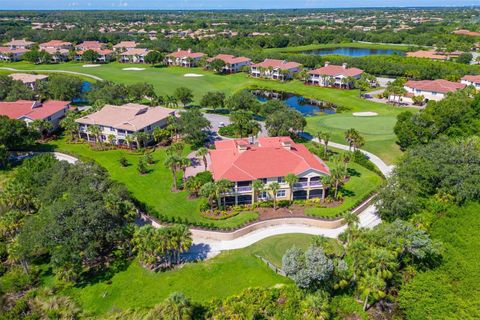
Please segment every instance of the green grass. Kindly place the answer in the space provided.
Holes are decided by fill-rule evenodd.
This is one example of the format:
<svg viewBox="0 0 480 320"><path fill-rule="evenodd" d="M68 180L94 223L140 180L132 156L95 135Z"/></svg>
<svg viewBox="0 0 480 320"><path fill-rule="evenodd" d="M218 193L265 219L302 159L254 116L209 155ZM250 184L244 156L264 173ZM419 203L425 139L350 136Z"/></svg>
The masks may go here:
<svg viewBox="0 0 480 320"><path fill-rule="evenodd" d="M346 47L355 48L384 49L386 50L390 49L406 51L411 47L406 45L386 44L367 43L353 42L348 42L346 43L339 43L317 44L312 44L303 46L299 46L280 48L270 48L263 50L266 52L292 53L314 50L321 49L342 48Z"/></svg>
<svg viewBox="0 0 480 320"><path fill-rule="evenodd" d="M354 173L343 187L344 199L343 203L337 207L327 208L305 208L305 215L324 217L336 217L341 213L347 210L353 209L354 206L358 205L360 201L364 200L372 193L379 188L383 181L382 178L375 173L355 163L351 163L347 166L354 171Z"/></svg>
<svg viewBox="0 0 480 320"><path fill-rule="evenodd" d="M298 234L291 234L267 238L247 248L225 252L214 258L203 262L191 263L175 270L155 273L144 269L135 261L124 271L117 273L111 280L90 285L70 289L67 293L73 296L87 312L93 315L98 315L129 308L146 308L151 307L160 302L173 292L182 292L196 302L206 302L213 298L222 298L236 294L246 288L258 286L269 287L279 284L289 284L290 280L276 274L255 255L260 255L279 264L285 251L293 245L303 248L307 248L313 236Z"/></svg>
<svg viewBox="0 0 480 320"><path fill-rule="evenodd" d="M199 199L189 200L186 192L171 192L172 182L172 172L163 165L166 155L164 149L158 148L153 154L155 164L147 168L151 171L147 174L142 176L137 171L137 164L142 155L136 152L121 150L93 151L87 144L70 144L65 142L65 140L58 140L51 143L54 148L59 151L64 151L78 156L82 159L94 160L106 169L109 173L112 179L125 184L135 199L146 205L148 213L154 216L162 215L169 217L174 217L190 224L211 223L217 228L234 228L242 225L247 221L256 219L259 214L252 212L247 212L241 213L234 217L224 220L213 220L205 218L201 216L199 207L200 203ZM130 165L127 167L123 167L119 164L119 160L122 155L126 157Z"/></svg>
<svg viewBox="0 0 480 320"><path fill-rule="evenodd" d="M221 91L229 95L240 90L251 88L257 88L294 93L309 98L330 102L345 109L342 113L330 115L319 115L308 118L307 131L313 134L320 130L327 130L333 133L332 142L345 143L342 132L352 127L359 128L366 139L365 149L378 155L388 163L392 163L401 154L395 142L393 127L397 116L403 109L366 100L360 98L358 90L342 90L304 85L301 81L295 80L284 83L276 81L252 78L243 73L228 75L217 75L200 68L193 68L189 69L177 67L157 68L146 65L129 65L117 63L106 64L96 68L83 68L81 63L68 63L49 65L34 65L23 62L16 63L0 63L0 67L7 67L30 71L45 69L56 70L65 70L86 73L100 77L106 80L128 84L139 82L147 82L152 84L159 95L172 95L175 89L182 86L192 89L194 96L194 103L198 103L203 95L208 91ZM348 121L343 121L345 117L351 116L351 112L370 111L377 112L380 116L378 121L358 117L352 118ZM123 68L137 66L147 68L142 71L124 71ZM324 125L325 119L331 119L340 118L334 126ZM203 77L184 78L185 73L194 73L203 75ZM371 132L382 132L382 134L371 134Z"/></svg>

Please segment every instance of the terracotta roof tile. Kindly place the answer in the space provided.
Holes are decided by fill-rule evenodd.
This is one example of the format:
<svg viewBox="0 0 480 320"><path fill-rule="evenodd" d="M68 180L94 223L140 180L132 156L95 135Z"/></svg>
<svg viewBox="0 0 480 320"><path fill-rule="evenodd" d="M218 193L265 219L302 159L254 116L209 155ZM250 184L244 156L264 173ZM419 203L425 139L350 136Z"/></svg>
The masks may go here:
<svg viewBox="0 0 480 320"><path fill-rule="evenodd" d="M427 80L415 81L411 80L406 82L405 86L407 87L424 91L443 93L453 92L466 87L466 85L457 82L453 82L442 79L438 79L436 80Z"/></svg>
<svg viewBox="0 0 480 320"><path fill-rule="evenodd" d="M28 118L33 120L38 119L45 119L61 110L69 108L69 102L65 101L61 101L51 100L43 103L39 103L35 101L21 100L13 102L0 102L0 115L4 115L12 119Z"/></svg>

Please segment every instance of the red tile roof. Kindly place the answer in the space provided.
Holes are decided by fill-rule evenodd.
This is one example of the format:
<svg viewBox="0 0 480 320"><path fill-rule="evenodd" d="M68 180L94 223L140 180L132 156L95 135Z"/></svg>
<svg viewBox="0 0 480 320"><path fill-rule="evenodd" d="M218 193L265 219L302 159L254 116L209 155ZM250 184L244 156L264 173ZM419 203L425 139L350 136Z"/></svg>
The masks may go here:
<svg viewBox="0 0 480 320"><path fill-rule="evenodd" d="M326 66L310 71L309 74L316 75L335 76L342 75L346 77L354 77L362 74L364 71L358 68L348 68L343 66L335 65L326 65Z"/></svg>
<svg viewBox="0 0 480 320"><path fill-rule="evenodd" d="M22 53L24 53L30 51L27 49L23 49L19 48L15 49L11 49L10 47L0 47L0 55L1 53L5 54Z"/></svg>
<svg viewBox="0 0 480 320"><path fill-rule="evenodd" d="M66 42L61 40L50 40L50 41L43 43L39 44L40 48L58 48L66 46L70 46L71 44L70 42Z"/></svg>
<svg viewBox="0 0 480 320"><path fill-rule="evenodd" d="M480 36L480 32L476 32L464 29L458 29L460 30L456 30L452 33L459 35L464 35L477 37Z"/></svg>
<svg viewBox="0 0 480 320"><path fill-rule="evenodd" d="M233 181L248 181L262 178L279 177L285 176L290 173L296 174L300 174L310 169L318 171L324 174L329 174L329 170L323 161L308 151L304 145L295 143L288 137L263 137L258 139L258 144L250 144L247 140L243 139L216 141L215 144L216 149L210 151L211 163L210 168L213 174L215 180L226 179ZM238 150L243 147L244 151Z"/></svg>
<svg viewBox="0 0 480 320"><path fill-rule="evenodd" d="M108 55L112 53L113 53L113 51L109 49L105 49L91 48L92 49L82 50L77 52L77 54L82 55L87 51L91 50L101 55Z"/></svg>
<svg viewBox="0 0 480 320"><path fill-rule="evenodd" d="M121 41L121 42L113 46L113 48L135 48L137 45L138 44L134 41Z"/></svg>
<svg viewBox="0 0 480 320"><path fill-rule="evenodd" d="M95 49L101 49L101 48L106 45L98 41L85 41L75 46L78 48L80 48L84 50Z"/></svg>
<svg viewBox="0 0 480 320"><path fill-rule="evenodd" d="M407 87L424 91L443 93L453 92L466 87L466 85L457 82L453 82L442 79L438 79L436 80L426 80L416 81L410 80L406 82L405 86Z"/></svg>
<svg viewBox="0 0 480 320"><path fill-rule="evenodd" d="M420 58L427 58L437 60L447 60L448 58L448 56L441 54L438 53L434 50L424 51L426 50L422 50L418 51L412 52L407 52L406 55L407 57Z"/></svg>
<svg viewBox="0 0 480 320"><path fill-rule="evenodd" d="M251 59L250 59L246 57L236 57L232 55L224 54L218 54L218 55L207 60L209 61L207 62L211 62L218 59L223 61L227 64L235 64L240 63L251 62Z"/></svg>
<svg viewBox="0 0 480 320"><path fill-rule="evenodd" d="M4 115L12 119L28 118L33 120L38 119L46 119L56 113L64 109L69 109L69 102L65 101L61 101L51 100L43 103L39 103L34 101L23 100L19 100L14 102L0 102L0 115Z"/></svg>
<svg viewBox="0 0 480 320"><path fill-rule="evenodd" d="M480 83L480 75L466 75L460 79L463 80L475 83Z"/></svg>
<svg viewBox="0 0 480 320"><path fill-rule="evenodd" d="M252 67L272 68L284 70L289 70L299 68L301 67L301 64L296 62L289 62L284 60L270 59L265 59L263 62L255 64L252 65Z"/></svg>
<svg viewBox="0 0 480 320"><path fill-rule="evenodd" d="M139 55L139 56L143 55L147 55L149 52L149 50L148 49L140 48L132 48L120 54L123 56L130 56Z"/></svg>
<svg viewBox="0 0 480 320"><path fill-rule="evenodd" d="M168 54L168 57L179 58L194 58L192 59L204 57L206 55L203 53L198 52L198 53L193 52L190 50L179 50Z"/></svg>

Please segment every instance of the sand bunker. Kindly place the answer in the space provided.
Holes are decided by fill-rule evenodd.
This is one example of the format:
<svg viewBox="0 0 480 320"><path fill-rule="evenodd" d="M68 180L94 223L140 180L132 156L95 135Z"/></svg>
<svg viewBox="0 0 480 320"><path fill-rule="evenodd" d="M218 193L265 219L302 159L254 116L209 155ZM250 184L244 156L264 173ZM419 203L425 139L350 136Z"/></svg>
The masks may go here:
<svg viewBox="0 0 480 320"><path fill-rule="evenodd" d="M204 75L192 73L187 73L189 74L185 74L184 77L203 77Z"/></svg>
<svg viewBox="0 0 480 320"><path fill-rule="evenodd" d="M124 68L121 70L128 71L141 71L146 69L144 68L140 68L133 67L129 68Z"/></svg>
<svg viewBox="0 0 480 320"><path fill-rule="evenodd" d="M87 68L98 67L102 66L98 64L86 64L81 67Z"/></svg>
<svg viewBox="0 0 480 320"><path fill-rule="evenodd" d="M378 113L374 112L357 112L353 113L353 116L363 117L367 117L378 116Z"/></svg>

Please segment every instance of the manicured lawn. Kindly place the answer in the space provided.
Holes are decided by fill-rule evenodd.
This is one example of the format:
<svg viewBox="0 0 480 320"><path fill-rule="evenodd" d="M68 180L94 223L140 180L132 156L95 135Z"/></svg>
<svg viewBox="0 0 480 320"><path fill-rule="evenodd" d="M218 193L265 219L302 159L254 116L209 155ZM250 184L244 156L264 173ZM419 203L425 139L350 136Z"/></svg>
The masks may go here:
<svg viewBox="0 0 480 320"><path fill-rule="evenodd" d="M203 95L209 91L222 91L229 95L240 90L251 88L257 88L289 92L301 95L305 97L329 102L342 107L342 113L331 115L321 115L309 117L306 130L313 134L320 130L327 130L333 133L332 141L344 144L343 132L351 127L359 128L366 139L365 149L377 154L388 163L392 163L401 153L395 143L393 128L397 115L403 110L389 105L377 103L360 98L358 90L342 90L312 86L307 86L297 80L282 83L282 82L252 78L243 73L228 75L217 75L200 68L193 68L189 69L177 67L159 68L143 65L135 65L115 63L106 64L95 68L84 68L82 63L67 63L51 65L34 65L23 62L16 63L0 63L0 67L6 67L32 71L45 69L54 70L65 70L91 74L106 80L128 84L139 82L147 82L152 84L159 95L172 95L175 89L182 86L192 89L194 96L194 103L198 103ZM368 119L356 117L347 122L334 119L351 116L351 112L370 111L377 112L380 116L378 120L373 122ZM141 71L126 71L121 69L134 66L146 69ZM184 77L188 72L203 75L202 77ZM325 119L331 119L336 123L335 127L324 123ZM380 129L382 134L371 134L370 130L377 133Z"/></svg>
<svg viewBox="0 0 480 320"><path fill-rule="evenodd" d="M93 315L97 315L129 308L142 308L151 307L160 302L172 293L180 291L195 301L206 302L213 298L222 298L238 293L248 287L260 286L269 287L279 284L291 283L290 280L274 273L268 266L254 255L260 255L279 264L285 251L293 245L303 248L308 246L312 239L311 235L291 234L267 238L247 248L225 252L214 258L205 262L191 263L172 271L154 273L144 269L135 260L127 269L116 274L111 280L94 284L79 288L74 288L67 292L78 300L78 301L87 312Z"/></svg>
<svg viewBox="0 0 480 320"><path fill-rule="evenodd" d="M354 206L358 205L360 201L365 200L367 196L377 190L382 183L382 178L373 172L355 163L350 163L348 166L353 172L347 183L343 186L344 201L341 205L331 208L305 208L305 214L313 216L326 217L336 217L346 210L350 210Z"/></svg>
<svg viewBox="0 0 480 320"><path fill-rule="evenodd" d="M138 161L142 155L136 152L120 150L95 151L85 144L69 144L62 140L57 140L52 143L53 147L60 151L64 151L76 155L85 160L94 160L106 169L114 180L118 181L125 184L135 199L146 205L148 213L154 216L158 216L175 217L176 221L192 224L211 223L218 228L231 228L243 225L246 221L253 220L257 217L257 213L251 212L245 212L226 220L220 220L218 221L207 219L201 216L199 207L200 203L199 199L189 200L186 192L171 192L172 182L172 172L163 165L164 161L166 155L164 149L159 148L152 154L156 164L149 166L150 172L142 176L137 171L137 165ZM126 157L130 165L127 167L122 167L119 163L119 158L123 155Z"/></svg>
<svg viewBox="0 0 480 320"><path fill-rule="evenodd" d="M302 46L298 46L282 48L270 48L263 50L266 52L293 52L291 53L313 50L320 49L341 48L345 47L358 48L381 49L391 49L407 51L411 47L406 45L384 44L363 43L357 42L348 42L346 43L338 43L318 44L314 44Z"/></svg>

